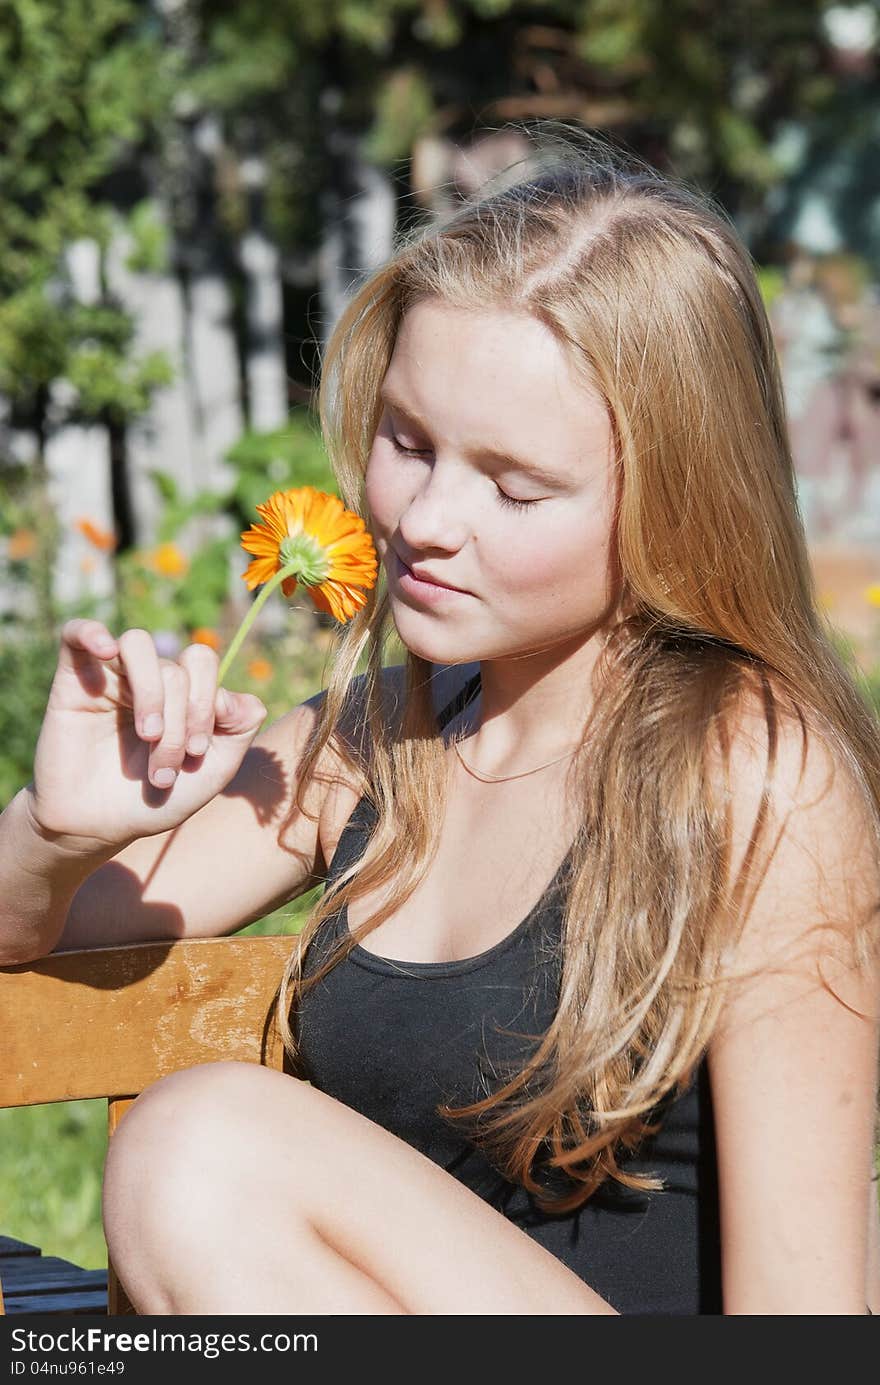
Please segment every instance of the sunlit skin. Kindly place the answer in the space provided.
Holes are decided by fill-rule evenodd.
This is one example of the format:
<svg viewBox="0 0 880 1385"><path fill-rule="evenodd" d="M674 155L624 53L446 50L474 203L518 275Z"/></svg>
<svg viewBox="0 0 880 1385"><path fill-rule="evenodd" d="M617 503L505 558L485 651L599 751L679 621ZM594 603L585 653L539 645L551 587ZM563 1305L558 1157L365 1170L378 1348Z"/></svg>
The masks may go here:
<svg viewBox="0 0 880 1385"><path fill-rule="evenodd" d="M533 763L577 740L591 704L590 674L619 598L620 586L614 541L614 515L618 492L610 419L603 401L546 326L531 316L500 310L470 311L429 299L413 306L403 321L383 384L383 410L368 461L365 490L377 548L386 571L395 624L406 647L436 664L480 663L482 692L479 731L470 742L470 758L488 772ZM469 593L428 602L402 587L394 555ZM549 472L546 478L485 454L490 449ZM510 505L505 498L536 502L524 507ZM406 409L385 402L386 393Z"/></svg>

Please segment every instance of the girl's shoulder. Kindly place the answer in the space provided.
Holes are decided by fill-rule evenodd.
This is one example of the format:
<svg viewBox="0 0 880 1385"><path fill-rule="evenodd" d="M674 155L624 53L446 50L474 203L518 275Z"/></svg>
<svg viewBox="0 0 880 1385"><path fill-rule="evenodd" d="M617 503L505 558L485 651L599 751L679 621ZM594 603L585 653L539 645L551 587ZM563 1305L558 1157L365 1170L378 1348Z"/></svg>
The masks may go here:
<svg viewBox="0 0 880 1385"><path fill-rule="evenodd" d="M736 950L741 960L761 966L773 950L806 943L807 936L841 925L856 934L880 896L880 840L876 808L869 788L852 757L815 709L795 700L774 681L768 696L768 681L747 688L709 743L707 785L716 810L728 814L732 836L726 883L733 890L738 882L745 925Z"/></svg>
<svg viewBox="0 0 880 1385"><path fill-rule="evenodd" d="M742 816L752 818L766 793L769 809L779 815L817 805L818 800L837 807L859 795L852 765L819 711L786 690L778 680L764 672L745 679L723 717L718 719L706 744L708 785Z"/></svg>

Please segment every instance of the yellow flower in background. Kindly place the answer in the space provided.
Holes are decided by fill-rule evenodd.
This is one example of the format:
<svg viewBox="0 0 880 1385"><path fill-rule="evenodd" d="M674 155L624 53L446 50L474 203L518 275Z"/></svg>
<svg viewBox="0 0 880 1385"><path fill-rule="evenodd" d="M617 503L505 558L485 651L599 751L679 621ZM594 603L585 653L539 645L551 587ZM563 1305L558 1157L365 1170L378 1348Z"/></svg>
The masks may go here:
<svg viewBox="0 0 880 1385"><path fill-rule="evenodd" d="M220 640L216 631L209 627L197 627L192 632L190 638L190 643L201 643L219 652L220 646Z"/></svg>
<svg viewBox="0 0 880 1385"><path fill-rule="evenodd" d="M174 543L167 542L158 546L152 553L150 557L150 562L154 569L161 575L173 578L185 575L189 565L187 559Z"/></svg>
<svg viewBox="0 0 880 1385"><path fill-rule="evenodd" d="M880 607L880 582L868 586L864 593L866 601L871 605L876 607Z"/></svg>
<svg viewBox="0 0 880 1385"><path fill-rule="evenodd" d="M345 508L340 499L309 486L274 493L267 502L255 506L262 520L241 536L241 546L255 556L242 577L250 590L265 583L284 568L292 570L281 582L283 594L290 597L299 582L307 588L315 607L343 622L351 618L367 601L363 591L374 586L378 572L377 556L363 519Z"/></svg>
<svg viewBox="0 0 880 1385"><path fill-rule="evenodd" d="M37 536L34 531L26 528L19 528L10 535L7 547L7 556L9 560L15 562L26 561L36 554L38 546Z"/></svg>
<svg viewBox="0 0 880 1385"><path fill-rule="evenodd" d="M220 664L219 677L221 682L265 599L278 584L288 598L301 583L317 609L344 623L366 604L365 592L374 586L378 575L378 558L363 518L346 509L339 498L307 485L273 493L266 502L256 506L260 520L241 536L241 547L255 556L242 576L249 590L262 587Z"/></svg>
<svg viewBox="0 0 880 1385"><path fill-rule="evenodd" d="M260 657L252 659L248 664L247 669L248 675L256 681L261 682L267 681L271 678L274 671L273 666L269 661Z"/></svg>

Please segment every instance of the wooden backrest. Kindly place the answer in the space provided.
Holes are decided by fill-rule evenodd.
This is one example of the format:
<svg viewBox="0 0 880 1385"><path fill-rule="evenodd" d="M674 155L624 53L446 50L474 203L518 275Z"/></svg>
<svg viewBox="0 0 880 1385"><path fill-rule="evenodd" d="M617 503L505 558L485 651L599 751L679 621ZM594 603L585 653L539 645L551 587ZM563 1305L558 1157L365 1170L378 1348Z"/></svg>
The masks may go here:
<svg viewBox="0 0 880 1385"><path fill-rule="evenodd" d="M296 939L289 934L167 941L56 953L27 964L0 968L0 1028L3 1034L4 1061L0 1068L0 1108L90 1098L107 1098L110 1138L134 1098L154 1081L178 1069L210 1061L237 1060L283 1069L285 1056L274 1015L278 984ZM108 1267L108 1313L132 1312L111 1263Z"/></svg>

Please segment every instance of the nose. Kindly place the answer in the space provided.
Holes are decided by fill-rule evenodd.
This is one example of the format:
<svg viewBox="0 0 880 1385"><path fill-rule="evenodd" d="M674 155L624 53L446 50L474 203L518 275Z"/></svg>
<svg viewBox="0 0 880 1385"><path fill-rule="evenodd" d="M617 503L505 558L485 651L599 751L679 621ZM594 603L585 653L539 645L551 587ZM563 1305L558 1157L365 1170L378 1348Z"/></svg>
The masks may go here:
<svg viewBox="0 0 880 1385"><path fill-rule="evenodd" d="M424 475L399 518L399 533L410 551L424 553L432 549L455 551L465 543L468 528L465 489L448 468L444 470L436 464Z"/></svg>

